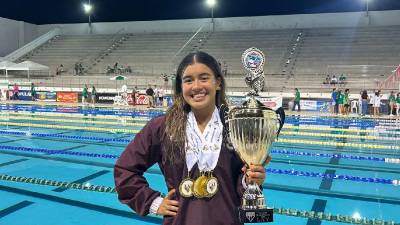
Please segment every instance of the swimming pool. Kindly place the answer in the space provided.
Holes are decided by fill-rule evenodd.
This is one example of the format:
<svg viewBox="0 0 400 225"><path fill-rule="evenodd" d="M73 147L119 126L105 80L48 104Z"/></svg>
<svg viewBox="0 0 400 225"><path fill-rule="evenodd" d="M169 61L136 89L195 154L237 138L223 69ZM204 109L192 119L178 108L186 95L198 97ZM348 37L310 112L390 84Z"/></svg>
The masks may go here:
<svg viewBox="0 0 400 225"><path fill-rule="evenodd" d="M114 163L127 144L149 119L162 113L161 111L144 111L103 108L91 108L44 106L0 105L0 225L95 224L161 224L161 218L156 216L140 217L119 202L113 188L114 183L112 173ZM272 147L272 161L267 168L267 178L263 186L268 206L275 208L274 224L306 225L350 223L371 224L400 224L400 186L396 185L400 177L400 120L389 119L301 116L288 116L286 124L279 139ZM153 189L166 193L165 183L157 166L153 166L145 175Z"/></svg>

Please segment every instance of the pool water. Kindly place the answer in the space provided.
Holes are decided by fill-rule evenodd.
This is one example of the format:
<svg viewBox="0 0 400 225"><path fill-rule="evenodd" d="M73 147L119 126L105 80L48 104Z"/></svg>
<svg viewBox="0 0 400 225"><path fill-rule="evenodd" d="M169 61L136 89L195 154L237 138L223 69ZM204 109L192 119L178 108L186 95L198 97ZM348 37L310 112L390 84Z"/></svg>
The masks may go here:
<svg viewBox="0 0 400 225"><path fill-rule="evenodd" d="M163 111L142 111L121 109L44 106L0 105L0 225L107 224L160 224L163 218L152 215L141 217L119 202L113 189L114 183L112 171L117 158L136 134L150 118L160 115ZM396 184L400 178L400 120L392 119L383 119L316 116L289 116L278 140L272 147L272 162L266 167L267 177L263 187L268 206L275 209L274 224L306 225L350 223L355 221L365 224L379 223L400 224L400 186ZM144 174L153 189L166 193L165 182L157 165Z"/></svg>

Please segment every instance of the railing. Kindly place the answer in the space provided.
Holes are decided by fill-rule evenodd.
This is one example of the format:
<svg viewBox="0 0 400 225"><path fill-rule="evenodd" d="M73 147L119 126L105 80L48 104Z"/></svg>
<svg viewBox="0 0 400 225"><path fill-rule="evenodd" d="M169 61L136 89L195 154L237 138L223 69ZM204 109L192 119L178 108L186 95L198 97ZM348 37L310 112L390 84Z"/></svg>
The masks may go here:
<svg viewBox="0 0 400 225"><path fill-rule="evenodd" d="M171 60L171 65L172 66L176 63L174 63L178 55L184 50L186 46L191 43L194 38L199 34L206 24L207 26L208 24L209 23L205 24L204 24L199 28L198 29L188 40L174 55ZM173 71L173 68L171 67L170 70L171 71Z"/></svg>
<svg viewBox="0 0 400 225"><path fill-rule="evenodd" d="M61 29L59 28L55 28L44 34L42 35L31 42L25 45L6 56L5 56L3 60L14 61L25 55L31 51L32 51L41 45L45 44L46 42L50 40L57 35L61 35Z"/></svg>
<svg viewBox="0 0 400 225"><path fill-rule="evenodd" d="M393 72L393 74L391 75L379 84L379 88L382 89L398 89L400 92L400 64Z"/></svg>
<svg viewBox="0 0 400 225"><path fill-rule="evenodd" d="M172 59L172 62L181 52L194 38L203 28L205 25L205 24L203 25L196 31L194 35L191 36L188 40L174 55Z"/></svg>

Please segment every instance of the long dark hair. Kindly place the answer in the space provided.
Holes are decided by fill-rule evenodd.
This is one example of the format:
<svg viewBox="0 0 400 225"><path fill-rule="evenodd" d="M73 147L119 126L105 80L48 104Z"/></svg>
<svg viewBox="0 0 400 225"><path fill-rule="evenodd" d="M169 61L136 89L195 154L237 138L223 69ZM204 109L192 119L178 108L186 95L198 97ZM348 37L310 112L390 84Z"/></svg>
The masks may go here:
<svg viewBox="0 0 400 225"><path fill-rule="evenodd" d="M222 104L226 105L225 81L222 75L221 69L215 58L204 52L199 51L197 52L191 53L184 57L178 67L175 79L174 92L174 97L173 95L174 103L167 111L166 116L166 126L164 139L166 143L165 147L166 151L166 156L164 160L168 159L169 162L173 164L177 160L184 160L185 152L186 126L187 116L190 111L190 107L183 98L182 89L182 76L187 67L195 63L200 63L205 65L210 68L213 73L214 73L215 79L220 80L220 89L216 93L216 100L215 105L219 108Z"/></svg>

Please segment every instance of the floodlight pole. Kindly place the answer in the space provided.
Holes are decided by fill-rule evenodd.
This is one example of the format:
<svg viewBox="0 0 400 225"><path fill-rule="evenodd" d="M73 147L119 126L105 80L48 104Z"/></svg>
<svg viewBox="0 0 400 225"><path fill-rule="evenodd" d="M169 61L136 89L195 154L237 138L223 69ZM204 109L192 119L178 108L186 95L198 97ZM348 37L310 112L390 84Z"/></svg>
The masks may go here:
<svg viewBox="0 0 400 225"><path fill-rule="evenodd" d="M211 19L212 27L212 31L214 31L214 17L213 12L214 6L212 6L211 9Z"/></svg>
<svg viewBox="0 0 400 225"><path fill-rule="evenodd" d="M371 18L369 14L369 1L371 0L364 0L365 2L365 9L366 11L365 16L367 23L368 27L371 23Z"/></svg>
<svg viewBox="0 0 400 225"><path fill-rule="evenodd" d="M211 8L211 19L212 31L214 31L214 8L216 4L216 0L206 0L206 4Z"/></svg>
<svg viewBox="0 0 400 225"><path fill-rule="evenodd" d="M92 11L91 9L88 14L88 18L89 32L91 35L92 31L91 16ZM91 6L91 0L88 0L89 6Z"/></svg>
<svg viewBox="0 0 400 225"><path fill-rule="evenodd" d="M211 22L214 23L214 17L213 12L214 6L212 6L211 9Z"/></svg>

